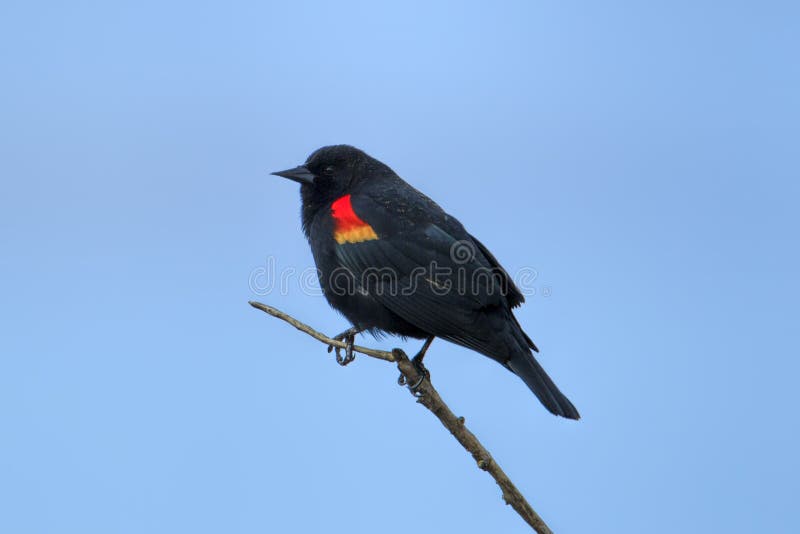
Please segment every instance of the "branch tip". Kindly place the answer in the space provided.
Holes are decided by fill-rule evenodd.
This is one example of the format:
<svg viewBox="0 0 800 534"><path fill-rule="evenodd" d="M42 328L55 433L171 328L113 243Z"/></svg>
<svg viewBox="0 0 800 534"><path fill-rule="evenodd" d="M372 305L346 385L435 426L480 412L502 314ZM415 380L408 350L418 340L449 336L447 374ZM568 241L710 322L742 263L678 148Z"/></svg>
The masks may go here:
<svg viewBox="0 0 800 534"><path fill-rule="evenodd" d="M538 534L553 534L550 529L535 511L477 438L465 425L465 418L455 416L426 376L416 393L410 392L416 397L416 402L421 404L434 414L451 433L467 452L479 459L477 463L479 468L489 473L501 489L503 500L514 509L527 524ZM398 368L410 384L420 379L419 372L402 349L395 348L391 352L354 345L353 351L375 358L396 363ZM248 301L249 305L286 322L308 335L329 346L346 348L346 343L330 338L282 311L268 305L255 301Z"/></svg>

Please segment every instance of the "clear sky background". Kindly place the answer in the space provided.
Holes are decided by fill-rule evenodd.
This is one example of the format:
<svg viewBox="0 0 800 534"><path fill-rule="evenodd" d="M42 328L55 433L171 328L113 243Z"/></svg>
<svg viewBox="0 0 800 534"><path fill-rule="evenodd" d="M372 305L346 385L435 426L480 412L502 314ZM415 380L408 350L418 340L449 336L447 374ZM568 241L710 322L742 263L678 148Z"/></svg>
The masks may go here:
<svg viewBox="0 0 800 534"><path fill-rule="evenodd" d="M271 303L333 335L348 325L295 273L284 288L264 289L263 269L300 273L313 263L299 226L298 186L267 174L301 163L311 151L325 144L352 143L385 162L461 220L513 272L535 268L534 292L517 317L542 350L540 360L584 416L578 423L549 416L519 379L476 353L437 340L426 359L436 385L556 532L797 532L800 486L798 400L800 133L800 10L795 2L671 2L400 2L378 6L368 2L1 2L0 15L0 531L9 533L428 532L525 532L524 523L502 502L499 490L443 428L398 385L395 367L364 357L342 370L320 344L246 305L249 298ZM366 344L390 349L398 341L361 339Z"/></svg>

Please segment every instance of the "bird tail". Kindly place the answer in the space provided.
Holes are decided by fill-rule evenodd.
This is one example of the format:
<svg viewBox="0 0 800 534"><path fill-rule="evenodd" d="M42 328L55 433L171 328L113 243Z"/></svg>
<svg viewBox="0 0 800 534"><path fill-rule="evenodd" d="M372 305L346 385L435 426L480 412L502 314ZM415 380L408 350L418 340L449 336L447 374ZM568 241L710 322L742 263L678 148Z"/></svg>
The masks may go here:
<svg viewBox="0 0 800 534"><path fill-rule="evenodd" d="M581 418L577 410L567 397L562 393L533 356L528 348L515 353L506 364L516 375L520 377L548 410L553 414L567 418L577 420Z"/></svg>

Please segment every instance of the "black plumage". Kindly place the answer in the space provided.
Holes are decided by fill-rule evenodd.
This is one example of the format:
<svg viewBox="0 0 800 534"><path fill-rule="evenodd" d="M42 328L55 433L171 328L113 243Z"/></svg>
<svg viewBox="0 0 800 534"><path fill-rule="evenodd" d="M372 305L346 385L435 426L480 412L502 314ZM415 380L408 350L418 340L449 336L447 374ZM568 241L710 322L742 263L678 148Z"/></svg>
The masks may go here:
<svg viewBox="0 0 800 534"><path fill-rule="evenodd" d="M533 356L538 350L514 317L512 309L524 302L524 297L497 260L481 242L467 232L459 221L445 212L432 200L405 182L386 165L350 145L322 147L310 155L304 165L274 174L301 182L302 224L318 269L322 288L329 303L349 320L357 331L382 332L420 339L441 338L474 350L495 360L522 378L546 408L554 414L573 419L579 419L578 411L560 391Z"/></svg>

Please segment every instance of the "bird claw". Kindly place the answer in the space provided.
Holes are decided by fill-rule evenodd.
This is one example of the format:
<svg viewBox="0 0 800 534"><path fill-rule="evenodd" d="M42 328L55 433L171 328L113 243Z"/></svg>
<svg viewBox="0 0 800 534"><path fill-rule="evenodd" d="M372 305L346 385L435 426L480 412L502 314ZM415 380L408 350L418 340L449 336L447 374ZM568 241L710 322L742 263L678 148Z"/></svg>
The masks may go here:
<svg viewBox="0 0 800 534"><path fill-rule="evenodd" d="M408 385L409 389L415 396L419 397L422 395L417 390L426 378L430 380L430 373L424 365L423 363L423 359L434 338L433 336L429 336L426 340L419 352L411 359L411 363L416 369L420 375L420 378L413 384ZM398 384L404 386L408 384L407 377L402 372L398 379Z"/></svg>
<svg viewBox="0 0 800 534"><path fill-rule="evenodd" d="M341 347L330 345L328 347L328 354L335 349L335 357L338 364L342 366L346 366L354 360L355 356L353 348L355 335L361 331L353 327L352 327L333 337L332 339L339 341L344 341L346 345L345 349L345 355L341 356Z"/></svg>
<svg viewBox="0 0 800 534"><path fill-rule="evenodd" d="M430 373L424 365L421 358L415 356L411 361L414 366L417 370L420 376L418 380L413 384L408 384L408 379L402 372L398 378L398 385L404 386L408 385L409 390L416 396L421 396L421 393L418 393L418 389L426 378L430 380Z"/></svg>

